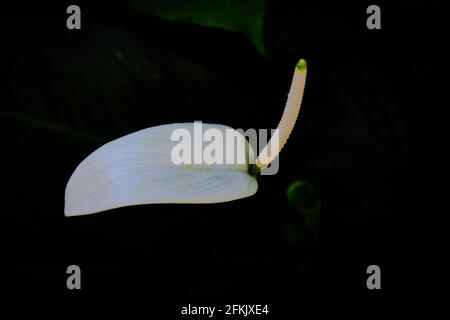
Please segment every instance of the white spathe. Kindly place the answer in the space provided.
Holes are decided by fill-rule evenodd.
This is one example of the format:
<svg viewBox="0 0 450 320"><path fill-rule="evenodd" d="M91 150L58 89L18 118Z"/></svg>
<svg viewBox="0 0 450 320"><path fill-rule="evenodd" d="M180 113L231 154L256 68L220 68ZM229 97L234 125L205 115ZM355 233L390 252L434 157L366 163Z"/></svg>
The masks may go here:
<svg viewBox="0 0 450 320"><path fill-rule="evenodd" d="M194 133L194 123L176 123L147 128L112 141L102 146L91 154L78 166L68 182L65 193L65 216L85 215L120 207L144 204L167 203L214 203L230 201L250 196L256 193L258 187L256 179L248 174L248 163L255 163L255 154L243 135L239 134L237 139L244 139L245 143L236 145L245 145L249 153L248 158L249 162L244 164L182 165L177 165L172 162L171 155L172 148L180 142L171 141L171 135L174 130L181 128L187 129L190 133L193 141ZM203 123L203 130L214 128L220 130L225 135L225 130L232 128L222 125ZM242 148L236 152L246 152Z"/></svg>

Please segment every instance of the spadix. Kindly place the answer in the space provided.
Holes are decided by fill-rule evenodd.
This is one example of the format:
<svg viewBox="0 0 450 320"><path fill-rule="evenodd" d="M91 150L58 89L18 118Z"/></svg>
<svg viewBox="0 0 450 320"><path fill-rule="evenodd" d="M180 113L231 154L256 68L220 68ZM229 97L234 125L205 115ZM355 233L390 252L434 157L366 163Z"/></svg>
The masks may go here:
<svg viewBox="0 0 450 320"><path fill-rule="evenodd" d="M230 201L251 196L257 191L257 182L255 177L249 173L249 165L255 164L262 169L266 167L276 158L293 128L300 108L306 77L306 63L301 59L296 67L292 83L284 113L276 131L267 145L271 145L272 139L277 139L278 150L271 150L270 155L265 148L256 159L252 148L243 135L236 131L235 137L237 140L235 144L227 145L223 152L236 152L237 157L246 161L233 164L180 163L173 161L173 151L178 142L173 140L172 135L178 128L195 135L195 123L178 123L151 127L125 136L105 144L82 161L70 178L65 191L65 216L72 216L89 214L120 207L143 204L168 203L214 203ZM223 125L202 123L204 130L212 129L216 132L222 132L226 137L226 131L233 129Z"/></svg>

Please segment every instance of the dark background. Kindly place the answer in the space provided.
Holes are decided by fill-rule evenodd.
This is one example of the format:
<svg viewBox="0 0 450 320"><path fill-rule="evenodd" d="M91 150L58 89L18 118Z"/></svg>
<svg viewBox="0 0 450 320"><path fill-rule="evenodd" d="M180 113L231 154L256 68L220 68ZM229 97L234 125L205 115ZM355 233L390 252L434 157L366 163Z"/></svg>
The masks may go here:
<svg viewBox="0 0 450 320"><path fill-rule="evenodd" d="M15 297L144 297L186 301L211 300L268 302L280 299L323 298L364 298L447 297L447 262L445 188L438 185L444 174L438 167L438 152L446 127L439 124L439 109L445 108L439 75L444 62L441 48L445 40L443 9L437 0L381 4L382 30L366 29L366 8L372 2L342 3L268 1L265 11L263 36L267 56L263 56L242 33L185 22L169 21L130 8L125 1L102 3L76 1L82 12L82 31L70 31L66 29L67 3L18 4L2 6L0 63L3 82L1 91L2 179L2 294ZM280 170L277 175L260 177L256 196L228 203L205 205L149 205L121 208L88 216L64 218L64 188L75 167L101 144L140 129L160 124L199 120L242 128L275 128L281 115L295 64L300 57L308 60L308 77L300 119L280 159ZM291 182L302 180L311 183L318 198L311 199L320 205L317 239L302 217L302 209L287 200L286 191ZM73 263L82 269L82 291L66 290L66 268ZM373 263L381 267L382 291L366 290L366 268Z"/></svg>

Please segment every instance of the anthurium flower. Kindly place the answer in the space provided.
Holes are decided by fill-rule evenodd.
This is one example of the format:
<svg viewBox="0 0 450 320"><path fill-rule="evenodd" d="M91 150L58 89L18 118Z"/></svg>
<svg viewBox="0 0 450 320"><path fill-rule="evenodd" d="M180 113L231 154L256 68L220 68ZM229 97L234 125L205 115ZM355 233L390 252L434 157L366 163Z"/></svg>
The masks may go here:
<svg viewBox="0 0 450 320"><path fill-rule="evenodd" d="M191 136L195 136L195 123L179 123L156 126L141 130L112 141L100 147L81 162L70 178L65 191L65 216L83 215L131 205L162 203L216 203L230 201L251 196L256 193L258 186L254 173L254 168L260 170L265 168L275 159L286 142L294 126L300 109L306 78L306 61L300 60L296 66L291 87L285 109L277 129L266 146L257 158L252 148L243 135L230 127L218 124L202 124L203 129L226 136L226 130L234 130L236 142L230 147L227 143L223 153L235 152L234 148L237 146L236 155L245 161L233 163L209 163L195 161L188 163L179 163L173 159L173 152L179 142L173 139L174 132L182 130ZM269 154L268 147L274 145L271 149Z"/></svg>

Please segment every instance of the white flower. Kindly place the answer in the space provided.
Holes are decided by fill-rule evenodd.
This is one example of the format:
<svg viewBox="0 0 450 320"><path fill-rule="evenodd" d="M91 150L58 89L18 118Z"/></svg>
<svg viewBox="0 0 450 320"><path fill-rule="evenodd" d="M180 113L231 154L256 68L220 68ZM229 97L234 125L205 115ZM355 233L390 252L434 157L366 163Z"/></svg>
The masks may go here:
<svg viewBox="0 0 450 320"><path fill-rule="evenodd" d="M243 135L238 134L238 139L243 139L242 143L237 143L239 154L245 153L247 162L242 164L175 164L171 158L172 149L178 143L170 138L175 129L185 129L194 134L194 123L180 123L157 126L135 132L105 144L82 161L70 178L65 191L65 216L72 216L89 214L120 207L143 204L162 203L214 203L230 201L250 196L256 193L258 187L256 178L249 174L249 164L255 163L261 168L267 167L276 157L286 142L295 124L300 108L306 77L306 64L304 60L300 60L296 67L286 106L276 134L271 139L278 139L279 148L268 154L266 147L256 159L253 151ZM205 129L213 128L223 132L230 127L214 124L202 124Z"/></svg>

